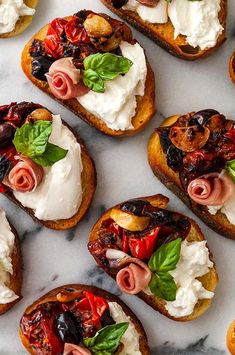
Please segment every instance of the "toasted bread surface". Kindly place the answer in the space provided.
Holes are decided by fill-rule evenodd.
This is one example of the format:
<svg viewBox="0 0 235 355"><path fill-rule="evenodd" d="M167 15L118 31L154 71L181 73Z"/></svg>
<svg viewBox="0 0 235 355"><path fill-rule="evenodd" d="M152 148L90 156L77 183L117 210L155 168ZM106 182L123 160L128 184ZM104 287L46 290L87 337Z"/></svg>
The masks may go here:
<svg viewBox="0 0 235 355"><path fill-rule="evenodd" d="M191 47L186 41L185 36L180 35L174 40L174 28L170 20L165 24L153 24L145 21L139 16L137 12L127 10L119 9L115 9L112 5L112 0L101 0L102 3L113 12L125 20L130 24L135 27L141 32L147 36L163 48L173 55L182 59L189 60L195 60L201 58L206 57L216 50L220 46L221 46L226 39L225 35L226 29L227 5L227 0L221 0L221 9L219 15L219 19L224 28L223 33L219 37L217 41L216 46L212 48L201 50L200 49Z"/></svg>
<svg viewBox="0 0 235 355"><path fill-rule="evenodd" d="M225 215L219 211L214 215L210 214L206 206L200 205L191 200L182 187L179 177L179 174L174 172L167 164L166 156L163 151L158 133L154 132L151 136L148 145L148 158L150 166L153 172L159 179L162 183L179 197L189 208L211 228L216 232L222 235L231 239L235 239L235 225L231 224ZM168 118L163 122L161 126L170 126L177 120L180 115L176 115Z"/></svg>
<svg viewBox="0 0 235 355"><path fill-rule="evenodd" d="M8 33L2 34L0 34L0 38L7 38L14 37L18 35L27 29L27 28L31 23L33 19L33 16L21 16L17 22L14 30ZM38 0L24 0L25 5L29 6L27 7L33 8L35 9L38 3Z"/></svg>
<svg viewBox="0 0 235 355"><path fill-rule="evenodd" d="M147 69L148 67L144 96L137 96L137 102L136 115L132 119L133 129L123 131L119 130L116 131L111 129L99 118L87 111L76 99L62 100L56 98L51 92L47 83L36 79L31 73L31 65L32 59L29 53L29 49L33 39L37 39L44 40L49 26L47 25L37 32L24 48L22 55L22 61L21 59L22 68L26 76L40 89L70 110L76 115L81 118L90 125L94 127L103 133L112 136L130 136L136 134L146 126L156 112L155 101L155 80L153 71L149 63L147 61ZM130 31L129 27L125 25L126 40L130 40ZM66 17L65 19L70 19L70 17Z"/></svg>
<svg viewBox="0 0 235 355"><path fill-rule="evenodd" d="M81 155L83 167L83 170L81 175L83 196L81 204L76 214L69 219L65 219L48 221L44 221L36 218L32 209L23 206L14 196L13 192L9 190L4 193L4 195L24 210L35 220L44 226L51 229L58 230L64 230L69 229L77 225L81 220L84 216L88 210L92 201L95 192L96 186L96 172L95 165L86 148L84 144L81 139L75 131L73 131L71 127L63 121L62 121L65 126L73 133L81 147Z"/></svg>
<svg viewBox="0 0 235 355"><path fill-rule="evenodd" d="M229 63L229 71L230 77L233 83L235 84L235 65L234 67L235 59L235 52L234 52L231 57Z"/></svg>
<svg viewBox="0 0 235 355"><path fill-rule="evenodd" d="M15 229L11 223L10 224L11 230L15 237L15 244L12 253L11 257L12 259L13 273L14 274L10 275L9 282L7 285L9 288L15 292L15 294L19 296L19 298L14 301L10 303L4 304L0 304L0 315L4 314L5 313L10 309L18 302L19 302L22 297L21 293L22 283L22 277L23 279L22 272L23 268L22 257L20 247L20 243L18 235Z"/></svg>
<svg viewBox="0 0 235 355"><path fill-rule="evenodd" d="M199 300L194 309L193 313L188 316L177 318L170 315L165 308L166 302L162 299L154 295L148 295L142 291L136 295L147 303L154 309L159 312L171 319L177 321L188 321L196 319L200 316L207 310L211 303L210 299ZM214 265L205 276L198 278L202 283L205 288L210 291L214 291L217 285L218 281L218 277L217 272ZM160 208L166 209L169 201L169 199L161 194L158 194L153 196L143 197L137 198L150 202L154 206ZM201 241L205 239L199 227L194 220L190 219L191 224L191 228L186 240L190 242L197 241ZM110 217L111 208L103 214L99 220L95 224L90 234L90 241L96 240L99 236L98 232L103 222ZM113 207L118 209L120 205L118 205ZM113 277L113 276L110 272L110 276Z"/></svg>
<svg viewBox="0 0 235 355"><path fill-rule="evenodd" d="M25 310L24 314L28 314L34 310L39 304L45 303L51 301L56 301L56 295L60 292L67 288L72 289L79 291L83 291L87 290L90 291L96 295L105 298L109 302L115 302L119 304L122 308L126 315L130 317L130 319L134 325L136 330L139 335L140 350L143 355L150 355L150 351L149 349L147 337L144 329L140 321L128 306L116 296L102 289L98 288L94 286L90 286L81 284L69 284L52 290L45 295L40 298ZM20 328L19 332L22 343L30 354L37 354L30 346L29 342L25 337Z"/></svg>

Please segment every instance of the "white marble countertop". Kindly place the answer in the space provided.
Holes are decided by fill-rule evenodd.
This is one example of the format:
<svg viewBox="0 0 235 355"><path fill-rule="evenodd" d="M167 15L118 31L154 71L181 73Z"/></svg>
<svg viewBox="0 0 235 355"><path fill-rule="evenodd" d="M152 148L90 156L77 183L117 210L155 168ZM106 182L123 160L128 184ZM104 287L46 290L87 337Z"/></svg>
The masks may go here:
<svg viewBox="0 0 235 355"><path fill-rule="evenodd" d="M146 147L147 141L153 129L161 122L162 118L173 114L208 108L214 108L229 117L235 119L235 108L234 104L235 90L228 77L228 59L235 47L234 17L235 11L235 0L229 2L228 40L217 52L207 59L191 63L174 58L138 32L134 31L137 38L145 48L156 75L156 94L158 113L144 132L133 138L117 139L104 136L86 124L60 105L41 92L26 79L20 67L21 50L30 36L46 23L56 17L72 14L84 7L99 11L108 12L98 0L40 0L38 8L32 25L25 33L16 38L0 41L0 105L16 101L38 101L56 113L60 113L65 120L74 127L85 141L95 161L98 175L97 191L91 208L85 219L74 230L60 233L43 228L32 220L28 215L1 196L0 205L5 208L21 237L24 267L23 299L9 312L0 318L0 355L26 354L18 337L17 330L20 318L27 305L54 287L68 283L85 283L97 285L115 293L120 294L113 281L96 267L86 248L88 234L93 224L105 209L117 203L130 198L162 192L171 198L171 207L198 220L185 206L154 177L147 163ZM218 235L201 222L199 223L207 239L217 265L220 281L212 306L201 318L190 323L178 323L170 320L158 313L133 296L121 296L141 320L146 330L153 355L188 354L227 354L225 339L228 325L235 317L235 285L234 281L235 259L235 241L228 240Z"/></svg>

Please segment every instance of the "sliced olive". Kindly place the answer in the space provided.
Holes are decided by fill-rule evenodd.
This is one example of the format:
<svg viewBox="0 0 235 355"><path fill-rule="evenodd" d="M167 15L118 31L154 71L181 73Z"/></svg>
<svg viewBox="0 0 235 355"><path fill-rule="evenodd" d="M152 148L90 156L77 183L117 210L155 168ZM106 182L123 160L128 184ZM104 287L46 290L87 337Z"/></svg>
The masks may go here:
<svg viewBox="0 0 235 355"><path fill-rule="evenodd" d="M14 136L16 128L15 130L15 127L13 125L7 122L0 124L0 148L2 148L6 147L12 143L12 140Z"/></svg>
<svg viewBox="0 0 235 355"><path fill-rule="evenodd" d="M148 226L150 221L150 217L145 217L135 216L135 215L128 212L125 212L119 209L113 208L111 211L110 216L119 226L130 231L142 231Z"/></svg>
<svg viewBox="0 0 235 355"><path fill-rule="evenodd" d="M80 326L74 315L70 311L66 311L66 312L59 314L55 320L55 325L59 336L64 343L80 344L81 338L82 340Z"/></svg>
<svg viewBox="0 0 235 355"><path fill-rule="evenodd" d="M112 0L112 4L114 8L118 9L122 7L127 4L128 0Z"/></svg>
<svg viewBox="0 0 235 355"><path fill-rule="evenodd" d="M192 152L196 150L200 149L205 145L208 140L210 135L210 131L209 128L200 126L193 126L191 127L173 127L171 128L170 137L172 144L178 148L179 149L185 152Z"/></svg>

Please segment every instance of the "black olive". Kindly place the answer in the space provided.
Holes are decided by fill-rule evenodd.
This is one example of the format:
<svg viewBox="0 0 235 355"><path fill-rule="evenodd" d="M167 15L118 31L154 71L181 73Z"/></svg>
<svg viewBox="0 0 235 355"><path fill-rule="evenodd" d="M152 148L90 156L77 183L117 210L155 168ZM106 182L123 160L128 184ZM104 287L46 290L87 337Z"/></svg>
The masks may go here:
<svg viewBox="0 0 235 355"><path fill-rule="evenodd" d="M45 55L45 53L44 42L38 39L34 39L31 45L29 50L31 57L36 57Z"/></svg>
<svg viewBox="0 0 235 355"><path fill-rule="evenodd" d="M0 156L0 181L1 183L8 172L11 166L11 161L9 160L4 156Z"/></svg>
<svg viewBox="0 0 235 355"><path fill-rule="evenodd" d="M46 77L45 74L48 73L49 69L52 64L53 60L48 57L40 56L36 57L35 57L32 62L32 75L36 78L43 81L46 81Z"/></svg>
<svg viewBox="0 0 235 355"><path fill-rule="evenodd" d="M151 217L151 223L152 225L157 226L164 225L164 224L172 222L172 212L171 212L167 210L160 210L162 209L154 211L148 211L148 216Z"/></svg>
<svg viewBox="0 0 235 355"><path fill-rule="evenodd" d="M81 10L74 14L74 17L75 15L78 19L79 20L80 20L82 24L84 21L85 21L89 13L89 11L85 10Z"/></svg>
<svg viewBox="0 0 235 355"><path fill-rule="evenodd" d="M61 340L65 343L79 344L82 338L81 333L81 329L79 324L74 315L70 311L66 311L66 312L59 314L55 320L55 326Z"/></svg>
<svg viewBox="0 0 235 355"><path fill-rule="evenodd" d="M128 0L112 0L112 4L114 7L114 8L118 9L127 4Z"/></svg>
<svg viewBox="0 0 235 355"><path fill-rule="evenodd" d="M168 148L167 153L167 163L170 168L175 171L179 171L181 169L183 161L183 152L174 146L172 145Z"/></svg>
<svg viewBox="0 0 235 355"><path fill-rule="evenodd" d="M110 311L107 309L106 309L100 318L100 320L102 327L104 327L110 325L115 324L115 322L112 317L111 318Z"/></svg>
<svg viewBox="0 0 235 355"><path fill-rule="evenodd" d="M120 209L123 211L130 212L137 216L141 216L144 208L145 206L149 205L149 202L141 200L133 200L123 203L120 207Z"/></svg>
<svg viewBox="0 0 235 355"><path fill-rule="evenodd" d="M6 147L12 143L12 140L14 136L15 132L15 127L7 122L0 124L0 148L2 148Z"/></svg>
<svg viewBox="0 0 235 355"><path fill-rule="evenodd" d="M219 114L219 112L215 110L211 109L206 109L197 112L192 116L190 120L189 125L196 125L194 124L202 125L206 124L206 123L210 117L214 115Z"/></svg>

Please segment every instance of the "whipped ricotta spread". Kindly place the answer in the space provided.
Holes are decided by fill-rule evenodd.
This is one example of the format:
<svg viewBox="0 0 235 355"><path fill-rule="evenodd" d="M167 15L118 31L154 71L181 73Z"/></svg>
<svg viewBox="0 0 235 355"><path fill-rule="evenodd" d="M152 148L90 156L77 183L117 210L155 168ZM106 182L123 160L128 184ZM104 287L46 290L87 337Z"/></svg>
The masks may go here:
<svg viewBox="0 0 235 355"><path fill-rule="evenodd" d="M235 225L235 199L233 195L232 197L227 200L224 204L225 205L213 206L207 206L209 213L213 215L217 215L216 214L219 210L220 212L225 214L230 223Z"/></svg>
<svg viewBox="0 0 235 355"><path fill-rule="evenodd" d="M67 127L63 125L59 115L53 115L52 129L52 133L49 138L49 142L68 150L68 152L64 159L60 160L50 167L43 168L44 172L43 180L42 181L35 191L29 192L13 192L16 199L24 206L33 209L36 217L42 220L57 220L71 218L78 210L82 200L82 186L81 175L82 171L81 148L74 135Z"/></svg>
<svg viewBox="0 0 235 355"><path fill-rule="evenodd" d="M113 130L127 130L133 128L132 119L135 115L137 104L136 96L138 95L143 96L145 91L145 85L147 70L145 55L142 47L137 43L133 45L124 41L119 45L123 56L131 60L133 64L128 73L122 76L119 76L113 80L105 82L105 93L97 93L93 91L90 91L86 94L77 98L78 102L87 110L105 122L107 126Z"/></svg>
<svg viewBox="0 0 235 355"><path fill-rule="evenodd" d="M33 9L25 5L23 0L1 0L0 3L0 34L8 33L14 30L17 22L21 16L25 16L29 15L30 16L34 15L35 11L35 9Z"/></svg>
<svg viewBox="0 0 235 355"><path fill-rule="evenodd" d="M9 223L7 220L5 212L3 209L0 209L0 304L6 304L15 301L18 297L8 286L9 281L10 277L13 273L13 269L11 255L14 247L15 241L15 237L11 230Z"/></svg>
<svg viewBox="0 0 235 355"><path fill-rule="evenodd" d="M123 10L125 10L136 11L143 20L150 23L155 23L162 24L167 22L168 20L167 7L167 1L165 0L160 0L156 6L154 7L149 7L141 4L136 0L129 0L125 6L123 6Z"/></svg>
<svg viewBox="0 0 235 355"><path fill-rule="evenodd" d="M166 302L166 308L170 315L178 318L181 317L187 316L193 313L194 308L198 301L204 299L213 299L214 293L205 289L202 284L197 278L209 273L209 269L213 267L213 263L209 257L209 251L206 245L206 241L194 242L190 242L183 240L181 247L181 252L180 259L175 270L169 272L172 275L177 286L176 301Z"/></svg>
<svg viewBox="0 0 235 355"><path fill-rule="evenodd" d="M124 334L121 339L121 343L125 346L119 354L120 355L141 355L141 353L139 347L139 335L136 329L129 316L126 315L122 308L118 303L114 302L109 302L110 313L113 319L116 323L128 322L129 324L128 328Z"/></svg>

